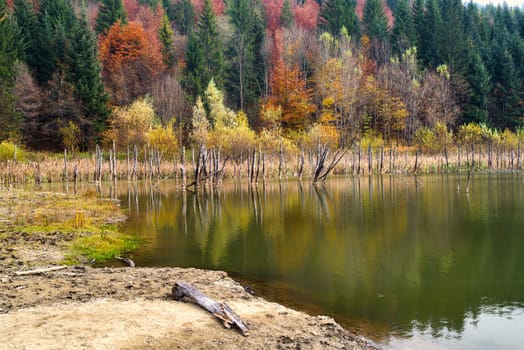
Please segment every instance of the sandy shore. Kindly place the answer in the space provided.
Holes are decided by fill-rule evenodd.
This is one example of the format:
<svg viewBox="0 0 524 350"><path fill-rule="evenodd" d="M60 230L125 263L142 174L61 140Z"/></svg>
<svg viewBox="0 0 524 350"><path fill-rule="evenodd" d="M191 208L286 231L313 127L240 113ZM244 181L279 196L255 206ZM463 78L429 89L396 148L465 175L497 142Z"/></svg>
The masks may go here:
<svg viewBox="0 0 524 350"><path fill-rule="evenodd" d="M0 271L0 333L2 337L0 349L375 349L372 343L343 329L332 318L325 316L311 316L249 294L240 284L229 278L225 272L175 268L93 268L80 266L38 275L17 276L8 271ZM173 300L170 294L173 284L180 281L190 283L209 296L218 300L227 302L243 319L250 329L250 335L246 337L236 330L227 330L215 317L191 302L180 302Z"/></svg>
<svg viewBox="0 0 524 350"><path fill-rule="evenodd" d="M57 271L20 276L17 272L63 263L71 252L71 243L86 236L102 242L109 234L98 234L99 226L123 217L120 207L95 197L81 197L61 194L15 190L0 190L0 349L61 349L330 349L374 349L372 343L343 329L332 318L324 316L311 316L249 294L244 287L227 276L226 272L176 268L93 268L85 265L73 266ZM212 315L191 302L174 301L170 293L175 282L185 282L191 284L210 297L227 303L250 327L250 336L244 337L239 331L227 329Z"/></svg>

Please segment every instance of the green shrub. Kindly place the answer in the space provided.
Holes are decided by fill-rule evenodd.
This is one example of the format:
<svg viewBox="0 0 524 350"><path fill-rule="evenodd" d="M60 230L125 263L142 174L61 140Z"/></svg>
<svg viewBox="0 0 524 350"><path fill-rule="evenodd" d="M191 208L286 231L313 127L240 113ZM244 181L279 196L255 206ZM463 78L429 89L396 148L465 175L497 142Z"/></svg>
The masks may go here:
<svg viewBox="0 0 524 350"><path fill-rule="evenodd" d="M0 144L0 161L15 160L25 160L26 156L26 152L19 146L9 141L2 141Z"/></svg>

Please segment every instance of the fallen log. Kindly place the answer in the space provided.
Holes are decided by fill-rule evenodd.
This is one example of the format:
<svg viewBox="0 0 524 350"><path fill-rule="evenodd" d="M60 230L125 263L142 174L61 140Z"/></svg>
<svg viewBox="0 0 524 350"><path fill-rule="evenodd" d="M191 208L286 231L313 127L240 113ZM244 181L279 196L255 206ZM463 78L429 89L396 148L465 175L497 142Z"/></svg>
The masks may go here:
<svg viewBox="0 0 524 350"><path fill-rule="evenodd" d="M118 256L116 259L123 262L128 265L128 266L133 268L137 266L136 265L134 261L128 258L125 258Z"/></svg>
<svg viewBox="0 0 524 350"><path fill-rule="evenodd" d="M64 265L61 266L57 266L46 268L35 269L33 270L19 271L15 272L15 275L18 276L30 275L35 274L39 274L47 272L57 271L60 270L65 269L68 267Z"/></svg>
<svg viewBox="0 0 524 350"><path fill-rule="evenodd" d="M172 289L172 295L175 300L180 301L185 297L193 301L222 321L226 328L230 329L232 325L236 326L242 333L245 337L249 335L249 329L243 321L226 303L217 301L208 297L191 285L183 282L176 282Z"/></svg>

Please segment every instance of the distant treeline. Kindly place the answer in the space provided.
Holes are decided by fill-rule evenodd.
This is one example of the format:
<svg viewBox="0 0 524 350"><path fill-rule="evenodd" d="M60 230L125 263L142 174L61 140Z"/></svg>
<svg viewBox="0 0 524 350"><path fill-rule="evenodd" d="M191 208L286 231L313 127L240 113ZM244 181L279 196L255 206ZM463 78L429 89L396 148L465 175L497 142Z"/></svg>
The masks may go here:
<svg viewBox="0 0 524 350"><path fill-rule="evenodd" d="M320 140L336 148L373 143L431 146L431 131L437 130L458 135L461 125L470 125L495 135L503 135L506 129L517 135L524 122L524 11L506 5L480 7L474 3L463 4L461 0L366 0L113 0L87 1L73 0L0 0L0 138L38 150L93 150L96 143L117 144L119 151L129 146L160 143L179 152L182 146L198 148L201 144L237 154L255 145L291 145L299 150Z"/></svg>

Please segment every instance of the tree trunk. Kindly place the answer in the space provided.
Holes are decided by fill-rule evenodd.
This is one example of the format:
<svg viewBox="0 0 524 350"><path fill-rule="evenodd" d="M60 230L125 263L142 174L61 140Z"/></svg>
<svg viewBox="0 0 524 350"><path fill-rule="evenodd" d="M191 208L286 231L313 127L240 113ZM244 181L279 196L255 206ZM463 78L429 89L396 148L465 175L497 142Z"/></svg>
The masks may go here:
<svg viewBox="0 0 524 350"><path fill-rule="evenodd" d="M172 289L172 295L175 300L179 301L183 299L184 297L195 302L197 304L209 312L222 321L225 327L229 329L233 326L237 327L245 337L249 335L249 329L242 319L224 302L219 302L205 295L191 285L183 282L176 282Z"/></svg>

